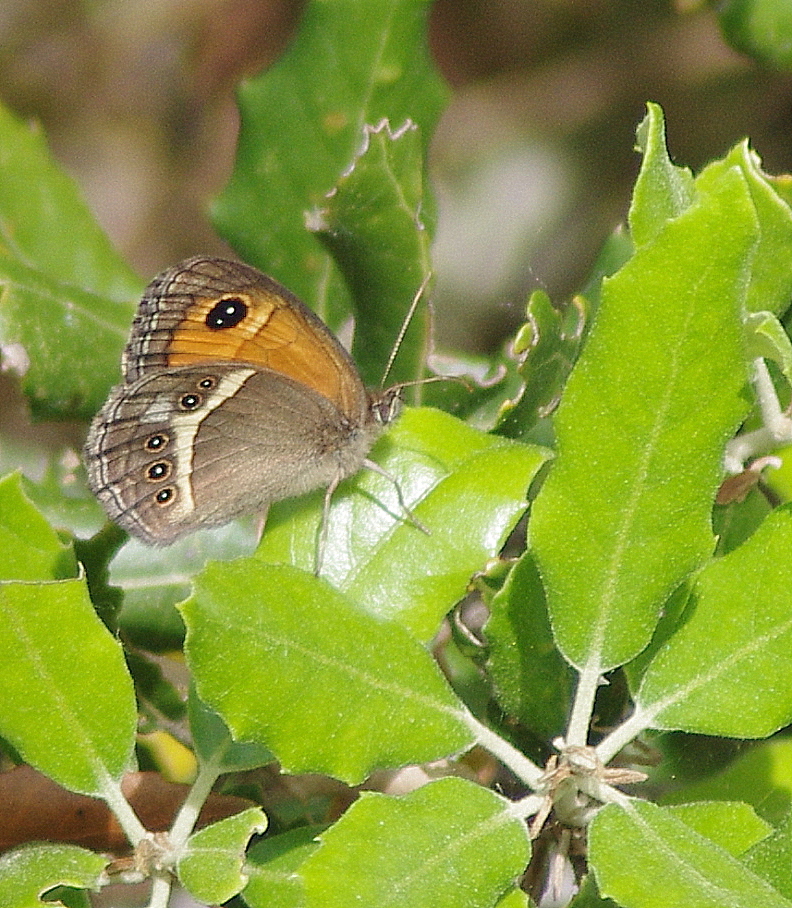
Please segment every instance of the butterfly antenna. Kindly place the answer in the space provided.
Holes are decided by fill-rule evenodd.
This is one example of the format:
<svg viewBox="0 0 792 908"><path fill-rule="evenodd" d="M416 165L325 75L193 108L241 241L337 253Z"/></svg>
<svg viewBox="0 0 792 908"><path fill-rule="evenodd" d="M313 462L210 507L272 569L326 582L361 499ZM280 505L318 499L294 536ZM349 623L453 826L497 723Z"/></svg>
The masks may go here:
<svg viewBox="0 0 792 908"><path fill-rule="evenodd" d="M392 369L394 362L419 303L432 277L431 268L427 273L415 294L403 321L398 335L392 349L380 383L380 388L385 387L386 380Z"/></svg>

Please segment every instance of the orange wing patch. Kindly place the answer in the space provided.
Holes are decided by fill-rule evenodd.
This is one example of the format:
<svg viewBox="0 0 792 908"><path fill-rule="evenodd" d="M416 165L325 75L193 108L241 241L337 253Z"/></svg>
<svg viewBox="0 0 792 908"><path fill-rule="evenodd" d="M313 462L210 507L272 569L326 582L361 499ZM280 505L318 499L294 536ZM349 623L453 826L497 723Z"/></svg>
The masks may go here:
<svg viewBox="0 0 792 908"><path fill-rule="evenodd" d="M256 294L245 292L232 294L247 305L248 312L235 326L214 330L207 327L206 317L218 302L218 297L200 297L189 308L175 330L168 348L168 366L179 366L215 361L245 362L271 369L307 386L336 403L343 412L354 413L359 406L361 388L358 376L335 340L319 332L300 310L281 297L263 291Z"/></svg>

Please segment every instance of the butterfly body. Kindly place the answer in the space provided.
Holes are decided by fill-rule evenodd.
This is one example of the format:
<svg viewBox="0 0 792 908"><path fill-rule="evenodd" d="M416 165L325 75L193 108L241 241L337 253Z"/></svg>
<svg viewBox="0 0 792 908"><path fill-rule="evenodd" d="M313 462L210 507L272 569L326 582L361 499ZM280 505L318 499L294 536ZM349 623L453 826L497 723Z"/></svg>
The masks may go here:
<svg viewBox="0 0 792 908"><path fill-rule="evenodd" d="M373 393L366 389L349 355L316 315L279 284L247 265L214 258L195 258L167 270L150 284L142 299L122 361L124 381L113 390L92 424L84 450L90 485L112 520L149 544L169 544L198 528L223 524L239 516L265 510L270 503L323 487L332 487L364 466L370 446L397 411L397 392Z"/></svg>

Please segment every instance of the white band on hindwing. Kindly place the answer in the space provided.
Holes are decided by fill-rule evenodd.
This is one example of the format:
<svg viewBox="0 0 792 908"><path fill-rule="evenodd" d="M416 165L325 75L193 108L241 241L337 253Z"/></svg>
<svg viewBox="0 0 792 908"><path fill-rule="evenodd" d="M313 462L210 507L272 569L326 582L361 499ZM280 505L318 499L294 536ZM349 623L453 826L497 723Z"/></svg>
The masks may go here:
<svg viewBox="0 0 792 908"><path fill-rule="evenodd" d="M154 401L140 418L142 422L166 422L173 439L174 467L174 478L179 493L170 512L171 517L178 519L193 511L195 507L192 485L192 476L196 437L202 423L212 412L232 397L257 370L253 368L240 368L224 376L205 398L201 406L191 411L173 411L172 399L164 397ZM207 374L211 374L211 367L207 367Z"/></svg>

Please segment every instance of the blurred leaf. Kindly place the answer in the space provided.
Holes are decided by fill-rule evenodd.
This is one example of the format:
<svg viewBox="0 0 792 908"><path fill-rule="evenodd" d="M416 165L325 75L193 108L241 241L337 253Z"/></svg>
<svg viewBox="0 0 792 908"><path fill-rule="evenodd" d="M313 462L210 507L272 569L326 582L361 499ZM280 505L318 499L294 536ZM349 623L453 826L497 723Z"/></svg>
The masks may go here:
<svg viewBox="0 0 792 908"><path fill-rule="evenodd" d="M255 768L273 762L275 758L269 750L259 744L234 741L223 719L198 697L191 685L188 707L191 733L196 752L203 764L213 762L218 766L221 773L234 772Z"/></svg>
<svg viewBox="0 0 792 908"><path fill-rule="evenodd" d="M428 640L436 631L441 619L465 593L471 576L497 554L525 508L527 487L549 453L544 449L496 438L471 428L447 414L428 409L408 410L377 444L371 457L394 477L410 510L429 531L428 536L404 516L392 481L365 468L336 491L328 517L327 544L320 574L348 597L372 613L399 621L420 639ZM323 497L323 492L273 506L257 557L272 562L291 562L311 571L314 567Z"/></svg>
<svg viewBox="0 0 792 908"><path fill-rule="evenodd" d="M0 560L0 580L32 581L37 580L56 580L76 576L77 566L72 547L64 543L30 501L23 491L21 474L12 474L0 479L0 550L3 554Z"/></svg>
<svg viewBox="0 0 792 908"><path fill-rule="evenodd" d="M165 675L161 665L142 653L132 651L126 653L127 666L133 678L137 695L145 703L154 707L161 715L174 722L184 717L186 709L181 692L176 687Z"/></svg>
<svg viewBox="0 0 792 908"><path fill-rule="evenodd" d="M258 540L254 519L241 519L222 527L200 530L168 547L153 548L131 537L109 565L111 582L123 590L124 602L118 617L119 629L128 643L150 651L163 652L182 649L184 625L175 605L189 595L191 579L210 560L228 560L252 553Z"/></svg>
<svg viewBox="0 0 792 908"><path fill-rule="evenodd" d="M305 883L305 908L383 908L438 908L477 908L493 904L523 870L528 859L529 847L526 826L506 809L507 803L494 793L461 779L447 778L429 783L401 799L365 791L336 824L321 835L321 845L299 869Z"/></svg>
<svg viewBox="0 0 792 908"><path fill-rule="evenodd" d="M220 232L245 259L271 273L310 305L334 328L348 312L348 294L326 250L305 228L305 213L325 204L327 194L351 164L363 140L363 126L387 119L397 129L409 119L418 125L425 144L429 140L448 93L427 51L426 20L430 6L429 0L341 0L333 3L313 1L306 5L297 36L280 59L265 72L240 86L239 101L242 122L234 174L213 208L214 220Z"/></svg>
<svg viewBox="0 0 792 908"><path fill-rule="evenodd" d="M108 780L118 780L131 763L137 717L132 683L126 669L122 649L94 613L84 581L74 580L46 584L6 583L0 587L0 732L28 762L65 787L84 794L101 796L106 790Z"/></svg>
<svg viewBox="0 0 792 908"><path fill-rule="evenodd" d="M792 8L786 0L724 0L716 7L723 36L732 47L760 62L777 68L792 69Z"/></svg>
<svg viewBox="0 0 792 908"><path fill-rule="evenodd" d="M756 234L755 211L740 171L732 170L642 249L604 286L598 317L569 382L555 421L559 454L533 508L529 535L547 591L550 614L558 645L573 664L601 672L634 657L649 642L664 599L715 547L710 524L712 500L721 478L723 446L746 412L742 391L746 379L740 312L745 275Z"/></svg>
<svg viewBox="0 0 792 908"><path fill-rule="evenodd" d="M683 905L688 908L788 908L792 904L725 850L697 833L669 811L647 802L632 801L628 810L609 804L594 818L589 830L590 861L603 895L613 898L625 908L669 908Z"/></svg>
<svg viewBox="0 0 792 908"><path fill-rule="evenodd" d="M246 845L253 834L264 832L267 824L265 814L258 808L252 808L219 821L195 833L189 838L184 851L177 864L179 880L195 898L203 902L216 904L227 901L243 889L249 878L243 870Z"/></svg>
<svg viewBox="0 0 792 908"><path fill-rule="evenodd" d="M548 415L555 408L567 378L576 360L585 335L587 316L585 301L576 297L564 311L556 309L543 291L534 291L529 300L527 310L527 322L517 333L513 346L514 352L520 359L519 371L524 383L516 399L506 401L502 406L495 429L496 434L514 438L523 438L541 417Z"/></svg>
<svg viewBox="0 0 792 908"><path fill-rule="evenodd" d="M792 620L789 607L789 591L792 586L792 566L788 557L792 547L792 505L773 511L751 538L738 549L706 566L696 578L693 594L695 603L685 624L665 643L647 669L636 697L636 710L644 712L651 727L737 737L765 737L792 721L792 691L788 682L792 667Z"/></svg>
<svg viewBox="0 0 792 908"><path fill-rule="evenodd" d="M90 417L105 398L110 382L118 375L120 354L133 313L133 303L143 286L114 249L80 197L76 187L52 159L39 129L25 124L0 105L0 289L0 351L4 367L17 373L36 417Z"/></svg>
<svg viewBox="0 0 792 908"><path fill-rule="evenodd" d="M751 747L720 772L679 788L665 795L662 800L665 805L706 800L741 801L751 805L762 818L772 824L779 824L792 808L792 739L778 737Z"/></svg>
<svg viewBox="0 0 792 908"><path fill-rule="evenodd" d="M352 353L364 379L369 385L379 382L413 298L430 270L430 232L424 222L427 215L423 183L424 174L423 145L418 128L410 121L402 125L385 122L364 126L364 141L349 169L342 174L321 208L313 215L311 226L334 257L355 300L355 338ZM424 298L413 317L388 380L389 384L422 378L429 344L429 311ZM420 386L414 389L420 399Z"/></svg>
<svg viewBox="0 0 792 908"><path fill-rule="evenodd" d="M236 740L256 742L270 747L288 772L321 772L352 783L359 782L375 769L433 760L459 751L473 742L462 718L462 711L428 652L397 624L373 617L322 581L293 567L266 565L252 558L227 564L211 564L196 578L193 596L180 607L188 629L186 651L199 695L222 715Z"/></svg>
<svg viewBox="0 0 792 908"><path fill-rule="evenodd" d="M107 862L106 858L72 845L37 844L7 852L0 856L0 904L5 908L39 908L43 905L59 905L63 902L44 901L39 897L57 886L66 886L81 889L99 890L102 873Z"/></svg>
<svg viewBox="0 0 792 908"><path fill-rule="evenodd" d="M490 605L491 615L484 629L489 646L488 667L495 685L498 700L506 713L517 718L544 740L549 740L563 732L568 714L573 686L573 674L556 648L551 631L543 588L531 552L526 552L515 565L502 589L494 596Z"/></svg>

